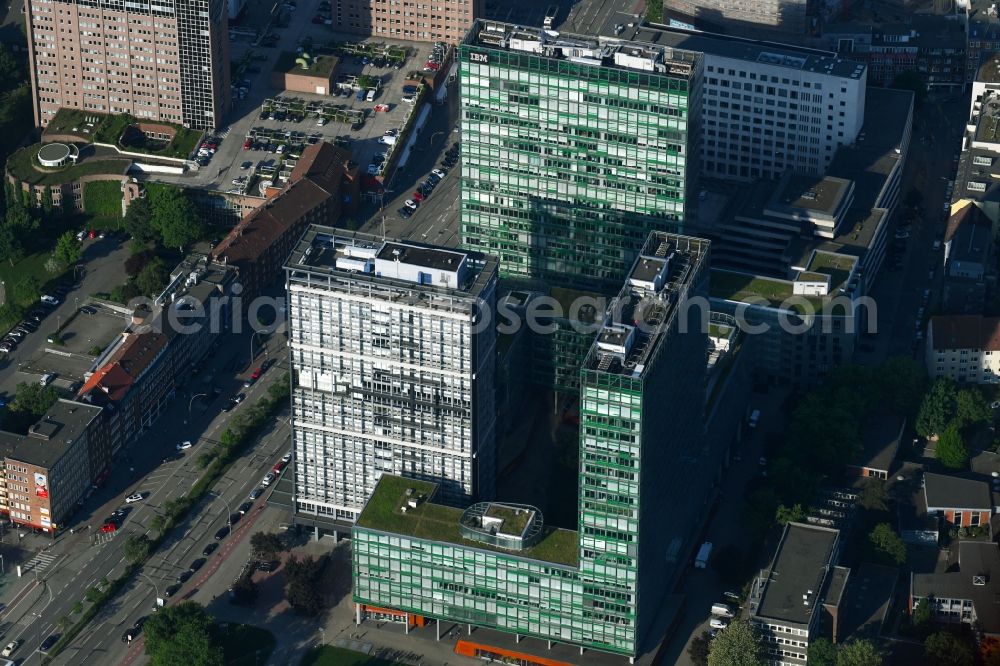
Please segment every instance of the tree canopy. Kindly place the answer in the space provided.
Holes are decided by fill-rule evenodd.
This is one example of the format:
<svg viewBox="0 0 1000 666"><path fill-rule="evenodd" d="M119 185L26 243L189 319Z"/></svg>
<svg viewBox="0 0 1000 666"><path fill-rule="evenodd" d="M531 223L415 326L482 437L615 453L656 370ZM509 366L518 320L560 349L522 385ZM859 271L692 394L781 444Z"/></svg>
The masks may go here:
<svg viewBox="0 0 1000 666"><path fill-rule="evenodd" d="M969 453L957 423L953 422L942 432L936 445L936 456L942 465L951 469L961 469L966 467L969 457Z"/></svg>
<svg viewBox="0 0 1000 666"><path fill-rule="evenodd" d="M744 620L735 620L724 629L720 631L710 644L708 661L709 666L761 666L765 663L760 635L750 623Z"/></svg>
<svg viewBox="0 0 1000 666"><path fill-rule="evenodd" d="M253 551L267 558L273 557L284 550L284 546L278 534L269 532L260 531L253 534L250 541L251 547Z"/></svg>
<svg viewBox="0 0 1000 666"><path fill-rule="evenodd" d="M152 543L148 537L144 534L133 533L128 536L124 543L123 550L123 554L130 563L134 563L141 562L148 558L152 550Z"/></svg>
<svg viewBox="0 0 1000 666"><path fill-rule="evenodd" d="M317 615L323 610L324 600L316 587L323 568L323 561L309 556L299 559L293 557L288 558L285 564L286 587L285 592L288 602L297 613L301 615L312 616Z"/></svg>
<svg viewBox="0 0 1000 666"><path fill-rule="evenodd" d="M931 385L921 404L915 425L918 433L924 437L931 437L940 433L947 427L956 411L956 403L958 391L955 383L947 378L938 378Z"/></svg>
<svg viewBox="0 0 1000 666"><path fill-rule="evenodd" d="M866 639L861 639L848 642L840 646L837 656L837 666L881 666L884 660L882 654L875 644Z"/></svg>
<svg viewBox="0 0 1000 666"><path fill-rule="evenodd" d="M907 555L905 544L888 523L878 523L869 534L869 541L877 558L882 560L885 564L899 566L905 563Z"/></svg>
<svg viewBox="0 0 1000 666"><path fill-rule="evenodd" d="M184 602L175 606L164 607L150 617L144 627L145 639L145 651L154 666L223 666L223 649L213 641L212 630L212 619L201 605L193 602Z"/></svg>
<svg viewBox="0 0 1000 666"><path fill-rule="evenodd" d="M66 231L57 239L54 254L55 258L65 266L71 266L76 264L81 257L82 253L81 243L77 241L72 231Z"/></svg>
<svg viewBox="0 0 1000 666"><path fill-rule="evenodd" d="M204 225L194 205L180 189L172 187L157 188L151 196L151 225L157 231L164 246L181 249L201 238L205 232Z"/></svg>
<svg viewBox="0 0 1000 666"><path fill-rule="evenodd" d="M825 638L819 638L809 644L807 661L812 666L836 666L837 660L837 647L829 640Z"/></svg>
<svg viewBox="0 0 1000 666"><path fill-rule="evenodd" d="M53 385L41 386L38 382L26 383L22 382L17 385L14 398L8 406L3 421L5 430L22 434L27 433L28 428L40 419L45 413L58 399L58 391Z"/></svg>
<svg viewBox="0 0 1000 666"><path fill-rule="evenodd" d="M971 666L974 662L973 651L968 642L962 640L949 631L940 631L928 636L924 642L925 657L931 666Z"/></svg>

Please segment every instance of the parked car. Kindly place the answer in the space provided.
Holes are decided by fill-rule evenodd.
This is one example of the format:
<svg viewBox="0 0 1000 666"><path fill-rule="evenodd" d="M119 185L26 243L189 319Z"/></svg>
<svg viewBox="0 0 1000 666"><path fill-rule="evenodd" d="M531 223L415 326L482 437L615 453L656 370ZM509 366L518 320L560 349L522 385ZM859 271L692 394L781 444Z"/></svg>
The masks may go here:
<svg viewBox="0 0 1000 666"><path fill-rule="evenodd" d="M290 451L288 452L282 456L281 460L286 463L290 461L292 458L293 453Z"/></svg>
<svg viewBox="0 0 1000 666"><path fill-rule="evenodd" d="M249 497L251 500L255 500L259 498L263 493L264 489L260 487L254 489L250 492Z"/></svg>
<svg viewBox="0 0 1000 666"><path fill-rule="evenodd" d="M438 169L435 169L430 172L435 176L436 176L440 179L442 179L446 176L446 172L442 170Z"/></svg>
<svg viewBox="0 0 1000 666"><path fill-rule="evenodd" d="M418 208L418 204L414 201L410 199L409 199L404 202L404 206L414 211Z"/></svg>
<svg viewBox="0 0 1000 666"><path fill-rule="evenodd" d="M208 543L204 548L202 552L202 557L208 557L218 548L218 544L214 543Z"/></svg>
<svg viewBox="0 0 1000 666"><path fill-rule="evenodd" d="M192 448L192 441L186 440L176 445L176 449L179 451L182 450L186 450Z"/></svg>
<svg viewBox="0 0 1000 666"><path fill-rule="evenodd" d="M279 567L279 563L275 561L263 561L258 564L257 569L264 572L271 572L275 571Z"/></svg>
<svg viewBox="0 0 1000 666"><path fill-rule="evenodd" d="M50 295L42 295L39 300L44 304L51 306L55 306L59 305L60 301L56 298Z"/></svg>
<svg viewBox="0 0 1000 666"><path fill-rule="evenodd" d="M241 504L238 508L239 514L246 514L253 506L252 502L247 501Z"/></svg>
<svg viewBox="0 0 1000 666"><path fill-rule="evenodd" d="M228 526L224 526L226 527L221 528L215 533L214 537L216 541L222 540L229 535L231 528Z"/></svg>
<svg viewBox="0 0 1000 666"><path fill-rule="evenodd" d="M177 577L177 584L181 585L191 578L193 572L189 570L186 570L179 573Z"/></svg>
<svg viewBox="0 0 1000 666"><path fill-rule="evenodd" d="M21 640L13 640L6 645L0 653L0 656L6 657L10 657L17 649L21 644Z"/></svg>
<svg viewBox="0 0 1000 666"><path fill-rule="evenodd" d="M239 393L231 399L234 404L237 405L241 403L245 400L246 396L244 393Z"/></svg>
<svg viewBox="0 0 1000 666"><path fill-rule="evenodd" d="M230 514L228 520L228 524L231 526L236 524L241 518L243 514L238 512Z"/></svg>
<svg viewBox="0 0 1000 666"><path fill-rule="evenodd" d="M142 501L144 498L142 493L133 493L125 498L125 502L129 504Z"/></svg>
<svg viewBox="0 0 1000 666"><path fill-rule="evenodd" d="M45 638L41 644L40 643L39 650L42 652L46 652L54 646L58 641L60 637L60 634L51 634Z"/></svg>
<svg viewBox="0 0 1000 666"><path fill-rule="evenodd" d="M180 590L181 586L180 584L174 584L167 587L164 592L164 597L169 598L173 596Z"/></svg>
<svg viewBox="0 0 1000 666"><path fill-rule="evenodd" d="M710 621L710 629L725 629L729 623L727 619L718 617L712 617Z"/></svg>
<svg viewBox="0 0 1000 666"><path fill-rule="evenodd" d="M203 567L207 560L203 557L197 559L193 561L189 567L189 571L196 572ZM216 544L209 544L214 546Z"/></svg>
<svg viewBox="0 0 1000 666"><path fill-rule="evenodd" d="M404 206L397 210L397 212L403 219L407 219L411 217L413 213L413 210Z"/></svg>
<svg viewBox="0 0 1000 666"><path fill-rule="evenodd" d="M275 479L275 474L272 472L268 472L262 480L262 485L266 487L270 485Z"/></svg>

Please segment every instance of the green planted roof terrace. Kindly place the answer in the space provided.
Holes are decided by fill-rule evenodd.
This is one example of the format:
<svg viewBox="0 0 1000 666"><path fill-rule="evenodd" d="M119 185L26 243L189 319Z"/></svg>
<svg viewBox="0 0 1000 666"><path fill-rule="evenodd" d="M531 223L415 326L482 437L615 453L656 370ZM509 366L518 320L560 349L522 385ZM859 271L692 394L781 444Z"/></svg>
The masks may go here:
<svg viewBox="0 0 1000 666"><path fill-rule="evenodd" d="M459 523L463 510L430 502L436 489L436 483L383 474L356 523L358 527L434 541L450 543L473 549L488 550L514 557L545 561L572 567L578 566L578 532L545 526L543 534L537 545L515 552L490 547L486 544L462 538L459 531ZM409 500L420 498L416 508L407 508L405 512L401 510ZM412 489L412 494L407 495L407 489Z"/></svg>

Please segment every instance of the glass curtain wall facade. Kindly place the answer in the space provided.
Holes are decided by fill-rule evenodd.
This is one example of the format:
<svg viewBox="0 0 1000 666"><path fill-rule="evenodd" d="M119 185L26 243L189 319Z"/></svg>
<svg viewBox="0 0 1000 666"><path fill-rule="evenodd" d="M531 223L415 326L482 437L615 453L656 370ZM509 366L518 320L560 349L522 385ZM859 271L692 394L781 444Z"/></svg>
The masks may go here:
<svg viewBox="0 0 1000 666"><path fill-rule="evenodd" d="M384 476L352 531L354 602L486 627L628 656L638 654L645 634L695 537L700 514L676 515L691 504L692 486L704 480L684 478L684 459L696 456L702 447L707 328L698 312L688 312L689 298L706 295L709 241L670 234L651 234L589 352L581 372L579 531L550 530L536 546L519 551L500 551L462 538L458 529L460 511L422 500L433 499L434 487L415 488L410 480ZM656 278L646 281L651 265Z"/></svg>
<svg viewBox="0 0 1000 666"><path fill-rule="evenodd" d="M294 373L292 400L296 512L352 523L383 473L440 481L441 500L458 505L493 496L495 477L495 326L476 326L480 300L484 309L495 308L496 268L493 260L452 250L446 254L468 259L471 284L451 289L432 284L415 285L402 278L341 268L322 261L324 254L359 237L336 238L331 230L314 226L294 251L288 266L289 345Z"/></svg>
<svg viewBox="0 0 1000 666"><path fill-rule="evenodd" d="M594 39L478 21L460 47L460 90L462 105L461 245L499 256L501 277L540 278L552 284L617 289L650 230L680 230L694 182L697 146L702 61L700 54L626 42L599 43ZM636 50L646 50L639 59L632 56Z"/></svg>

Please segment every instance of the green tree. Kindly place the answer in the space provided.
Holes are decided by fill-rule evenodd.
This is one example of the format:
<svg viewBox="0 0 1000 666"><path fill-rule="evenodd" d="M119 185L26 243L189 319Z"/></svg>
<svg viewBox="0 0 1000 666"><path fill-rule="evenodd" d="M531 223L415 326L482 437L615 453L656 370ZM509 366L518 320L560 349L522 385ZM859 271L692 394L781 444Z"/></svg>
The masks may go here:
<svg viewBox="0 0 1000 666"><path fill-rule="evenodd" d="M155 259L156 255L153 250L146 248L141 251L130 255L124 263L124 268L127 275L134 277L138 275L145 266Z"/></svg>
<svg viewBox="0 0 1000 666"><path fill-rule="evenodd" d="M145 636L145 651L154 666L222 666L224 662L222 648L213 640L212 629L212 619L201 605L191 602L185 602L174 606L168 606L151 615L143 629Z"/></svg>
<svg viewBox="0 0 1000 666"><path fill-rule="evenodd" d="M21 382L16 386L14 398L8 406L4 419L4 429L19 433L25 434L30 426L36 422L58 400L58 392L55 387L51 385L43 387L38 382L28 383Z"/></svg>
<svg viewBox="0 0 1000 666"><path fill-rule="evenodd" d="M124 543L123 552L127 560L131 563L137 563L146 560L149 556L152 550L152 543L148 537L144 534L130 534Z"/></svg>
<svg viewBox="0 0 1000 666"><path fill-rule="evenodd" d="M877 386L878 402L890 410L904 416L912 423L917 414L927 388L927 377L924 367L908 356L893 356L880 365L873 374L873 380Z"/></svg>
<svg viewBox="0 0 1000 666"><path fill-rule="evenodd" d="M262 557L271 558L284 550L284 546L278 534L263 531L254 533L251 537L250 543L254 552L259 553Z"/></svg>
<svg viewBox="0 0 1000 666"><path fill-rule="evenodd" d="M920 73L915 70L906 70L897 75L892 82L890 87L895 89L908 90L914 93L914 108L920 108L927 95L927 87Z"/></svg>
<svg viewBox="0 0 1000 666"><path fill-rule="evenodd" d="M158 533L162 533L166 525L166 520L164 516L160 514L156 514L150 519L149 526L151 530Z"/></svg>
<svg viewBox="0 0 1000 666"><path fill-rule="evenodd" d="M703 632L692 639L688 649L688 654L692 662L697 666L708 666L708 659L711 640L708 632Z"/></svg>
<svg viewBox="0 0 1000 666"><path fill-rule="evenodd" d="M81 245L76 239L72 231L65 231L57 240L54 252L54 257L67 266L71 266L76 264L79 260L82 254L82 249Z"/></svg>
<svg viewBox="0 0 1000 666"><path fill-rule="evenodd" d="M782 504L778 506L775 515L775 521L780 524L784 525L790 522L800 522L805 518L806 513L801 504L796 503L789 508Z"/></svg>
<svg viewBox="0 0 1000 666"><path fill-rule="evenodd" d="M34 275L22 275L14 281L11 289L14 300L24 303L34 302L39 297L41 284L39 279Z"/></svg>
<svg viewBox="0 0 1000 666"><path fill-rule="evenodd" d="M954 382L946 378L938 378L931 385L920 406L915 426L918 433L924 437L930 437L942 432L950 421L955 411L955 405L958 391Z"/></svg>
<svg viewBox="0 0 1000 666"><path fill-rule="evenodd" d="M887 493L885 487L885 483L878 479L870 478L866 480L859 494L858 502L865 510L883 511L887 509Z"/></svg>
<svg viewBox="0 0 1000 666"><path fill-rule="evenodd" d="M881 666L883 663L883 656L873 642L863 639L861 640L855 640L842 645L839 649L836 662L837 666Z"/></svg>
<svg viewBox="0 0 1000 666"><path fill-rule="evenodd" d="M256 584L252 578L252 572L248 570L245 574L241 575L233 585L231 589L232 599L234 603L241 605L251 605L256 599L258 595L258 589Z"/></svg>
<svg viewBox="0 0 1000 666"><path fill-rule="evenodd" d="M985 423L991 420L992 414L988 403L982 392L978 388L970 387L959 390L956 395L955 419L960 427Z"/></svg>
<svg viewBox="0 0 1000 666"><path fill-rule="evenodd" d="M819 638L811 643L808 648L808 656L807 660L810 666L836 666L837 662L837 648L831 641L825 638Z"/></svg>
<svg viewBox="0 0 1000 666"><path fill-rule="evenodd" d="M152 209L152 225L159 233L163 245L167 247L175 247L180 249L200 239L205 233L204 225L195 207L184 193L178 189L173 187L160 190L151 203Z"/></svg>
<svg viewBox="0 0 1000 666"><path fill-rule="evenodd" d="M39 225L39 220L36 214L20 202L16 201L8 202L5 219L5 224L13 229L16 234L27 234L38 229Z"/></svg>
<svg viewBox="0 0 1000 666"><path fill-rule="evenodd" d="M138 289L140 294L147 296L151 296L159 294L167 284L169 280L169 273L167 268L163 261L157 258L146 265L135 278L135 285Z"/></svg>
<svg viewBox="0 0 1000 666"><path fill-rule="evenodd" d="M4 42L0 42L0 88L6 90L24 80L26 75L25 69L22 63L13 53L10 45Z"/></svg>
<svg viewBox="0 0 1000 666"><path fill-rule="evenodd" d="M974 662L973 651L967 642L962 640L948 631L939 631L927 637L924 642L924 649L927 662L934 666L971 666Z"/></svg>
<svg viewBox="0 0 1000 666"><path fill-rule="evenodd" d="M761 639L756 629L748 622L744 620L735 620L724 629L720 631L710 645L708 661L709 666L763 666L764 662Z"/></svg>
<svg viewBox="0 0 1000 666"><path fill-rule="evenodd" d="M123 222L123 227L132 238L142 243L147 243L157 239L157 233L152 221L153 217L153 210L148 198L143 197L132 201L128 207Z"/></svg>
<svg viewBox="0 0 1000 666"><path fill-rule="evenodd" d="M48 257L44 263L44 267L47 273L52 274L58 274L65 268L65 264L62 262L53 254Z"/></svg>
<svg viewBox="0 0 1000 666"><path fill-rule="evenodd" d="M942 465L951 469L961 469L966 467L969 457L969 453L961 434L957 423L953 422L943 430L939 438L936 447L936 456Z"/></svg>
<svg viewBox="0 0 1000 666"><path fill-rule="evenodd" d="M934 597L930 596L915 604L911 617L911 622L914 627L920 628L927 627L930 623L933 617L932 609L934 602Z"/></svg>
<svg viewBox="0 0 1000 666"><path fill-rule="evenodd" d="M14 228L6 224L0 224L0 260L7 260L13 268L16 262L23 258L24 254L24 248Z"/></svg>
<svg viewBox="0 0 1000 666"><path fill-rule="evenodd" d="M869 541L874 549L876 556L887 564L899 566L906 562L906 548L904 543L888 523L878 523L869 534Z"/></svg>
<svg viewBox="0 0 1000 666"><path fill-rule="evenodd" d="M323 610L324 601L318 590L317 584L323 568L323 562L308 556L300 560L292 556L285 562L285 571L286 583L285 592L286 598L293 609L300 615L311 616L317 615Z"/></svg>

